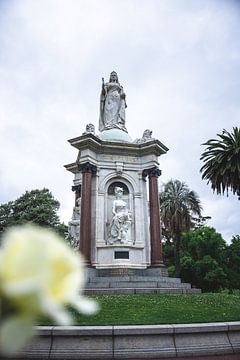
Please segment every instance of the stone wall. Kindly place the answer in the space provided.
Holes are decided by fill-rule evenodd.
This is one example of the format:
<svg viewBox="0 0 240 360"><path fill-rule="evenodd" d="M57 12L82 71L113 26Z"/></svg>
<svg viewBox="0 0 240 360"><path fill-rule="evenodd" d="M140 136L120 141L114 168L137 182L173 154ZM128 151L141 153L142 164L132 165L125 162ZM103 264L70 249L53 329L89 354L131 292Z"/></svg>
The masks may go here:
<svg viewBox="0 0 240 360"><path fill-rule="evenodd" d="M221 358L224 354L226 359L240 358L240 322L228 322L226 323L185 324L173 325L166 325L124 326L101 326L81 327L77 326L69 327L38 327L38 336L32 342L19 356L23 359L82 359L86 360L94 359L98 360L103 359L147 359L188 358L196 359L206 355L210 359Z"/></svg>

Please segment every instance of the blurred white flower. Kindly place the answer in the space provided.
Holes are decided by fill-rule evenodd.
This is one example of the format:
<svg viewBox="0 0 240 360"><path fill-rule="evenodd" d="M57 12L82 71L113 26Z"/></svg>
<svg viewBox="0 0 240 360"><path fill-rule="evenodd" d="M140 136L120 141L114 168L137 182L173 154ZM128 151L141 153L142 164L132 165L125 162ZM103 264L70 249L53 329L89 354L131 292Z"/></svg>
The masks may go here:
<svg viewBox="0 0 240 360"><path fill-rule="evenodd" d="M3 237L2 248L0 254L0 289L4 296L11 300L26 313L30 312L50 315L58 324L65 325L70 324L72 320L70 315L65 308L66 305L71 305L80 311L89 314L94 313L97 309L97 304L92 300L82 297L81 293L84 283L84 262L82 256L74 252L64 241L60 236L50 230L31 225L13 227L8 230Z"/></svg>

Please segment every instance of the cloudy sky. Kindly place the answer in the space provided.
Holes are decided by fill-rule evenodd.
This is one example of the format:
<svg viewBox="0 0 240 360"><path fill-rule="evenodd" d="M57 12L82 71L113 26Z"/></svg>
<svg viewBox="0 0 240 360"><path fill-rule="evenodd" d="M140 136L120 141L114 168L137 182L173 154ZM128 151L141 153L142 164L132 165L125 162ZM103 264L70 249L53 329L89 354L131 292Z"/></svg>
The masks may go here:
<svg viewBox="0 0 240 360"><path fill-rule="evenodd" d="M172 178L184 181L200 195L205 214L213 218L207 225L214 226L227 241L235 234L240 234L240 204L235 196L226 197L214 195L209 185L201 179L199 158L204 148L201 144L226 129L231 131L232 127L240 125L240 5L238 1L190 0L67 0L0 0L0 204L15 199L28 190L47 187L61 203L60 218L67 223L71 216L74 199L71 189L73 177L63 166L76 160L77 152L66 140L82 134L87 123L91 122L98 126L99 104L102 76L107 80L111 71L116 70L126 93L128 106L126 124L132 139L139 138L147 127L153 130L153 137L157 138L169 148L169 152L160 159L162 174L160 183Z"/></svg>

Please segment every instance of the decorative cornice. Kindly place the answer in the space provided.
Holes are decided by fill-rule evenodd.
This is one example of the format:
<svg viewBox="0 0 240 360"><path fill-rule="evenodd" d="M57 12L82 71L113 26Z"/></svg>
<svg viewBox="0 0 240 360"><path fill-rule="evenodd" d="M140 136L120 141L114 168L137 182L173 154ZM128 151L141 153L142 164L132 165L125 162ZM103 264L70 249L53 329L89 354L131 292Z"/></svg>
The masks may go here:
<svg viewBox="0 0 240 360"><path fill-rule="evenodd" d="M75 162L73 163L71 163L63 166L67 169L65 170L67 170L75 174L76 172L77 174L78 168L77 163Z"/></svg>
<svg viewBox="0 0 240 360"><path fill-rule="evenodd" d="M125 155L135 156L142 156L150 154L154 154L158 156L165 154L168 150L168 148L158 140L154 139L151 141L142 144L130 143L125 143L109 141L104 141L100 139L96 136L90 133L90 134L85 135L68 140L71 145L81 151L85 149L90 149L98 153L112 154L121 152Z"/></svg>

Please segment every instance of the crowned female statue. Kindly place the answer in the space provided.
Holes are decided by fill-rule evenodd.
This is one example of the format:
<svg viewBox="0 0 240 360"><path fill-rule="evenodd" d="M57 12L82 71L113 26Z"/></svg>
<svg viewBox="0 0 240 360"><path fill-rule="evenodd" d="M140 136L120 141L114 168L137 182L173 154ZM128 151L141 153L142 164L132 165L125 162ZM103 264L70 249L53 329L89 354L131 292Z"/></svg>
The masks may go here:
<svg viewBox="0 0 240 360"><path fill-rule="evenodd" d="M125 108L127 107L125 98L126 98L123 88L119 83L117 74L114 70L112 73L111 71L109 82L105 83L103 78L102 81L102 88L100 100L100 109L99 130L100 132L106 130L117 128L127 132L125 125Z"/></svg>

